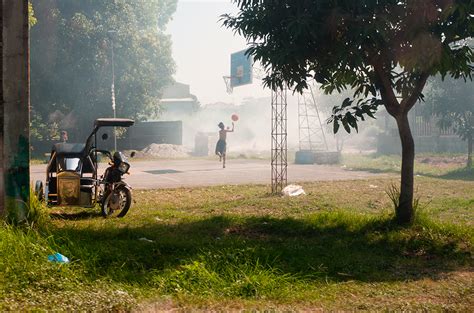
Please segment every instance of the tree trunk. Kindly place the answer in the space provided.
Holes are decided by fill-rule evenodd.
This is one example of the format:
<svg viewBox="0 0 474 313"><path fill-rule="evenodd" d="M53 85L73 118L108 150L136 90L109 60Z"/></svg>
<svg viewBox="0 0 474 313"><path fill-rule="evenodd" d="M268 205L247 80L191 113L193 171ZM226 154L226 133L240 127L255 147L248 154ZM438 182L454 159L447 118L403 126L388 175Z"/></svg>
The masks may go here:
<svg viewBox="0 0 474 313"><path fill-rule="evenodd" d="M396 119L401 141L402 151L401 183L398 207L396 209L396 219L399 224L409 224L413 222L414 218L413 200L414 182L414 163L415 151L414 140L409 126L408 113L418 100L429 76L428 72L422 72L418 77L413 80L413 88L409 91L409 95L404 97L399 103L394 90L392 75L384 64L390 64L391 61L384 63L384 59L377 61L377 58L373 66L377 75L377 83L380 84L380 93L385 107L388 113Z"/></svg>
<svg viewBox="0 0 474 313"><path fill-rule="evenodd" d="M414 218L413 202L414 180L414 165L415 149L413 137L410 129L408 117L408 112L404 112L397 116L396 119L402 146L402 156L401 179L401 183L399 200L399 204L396 210L396 219L399 224L408 224L412 222Z"/></svg>
<svg viewBox="0 0 474 313"><path fill-rule="evenodd" d="M28 212L30 187L29 162L29 42L28 13L28 0L2 0L2 49L3 65L2 70L3 80L2 84L3 92L3 146L1 147L3 154L4 211L11 221L21 221L25 219Z"/></svg>
<svg viewBox="0 0 474 313"><path fill-rule="evenodd" d="M469 135L467 139L468 143L468 150L467 161L467 165L466 165L469 170L472 166L472 156L473 140L472 135Z"/></svg>
<svg viewBox="0 0 474 313"><path fill-rule="evenodd" d="M3 149L4 127L4 108L3 85L3 25L3 0L0 4L0 70L2 73L0 76L0 150L1 148L0 155L0 218L4 216L5 211L4 202L4 153Z"/></svg>

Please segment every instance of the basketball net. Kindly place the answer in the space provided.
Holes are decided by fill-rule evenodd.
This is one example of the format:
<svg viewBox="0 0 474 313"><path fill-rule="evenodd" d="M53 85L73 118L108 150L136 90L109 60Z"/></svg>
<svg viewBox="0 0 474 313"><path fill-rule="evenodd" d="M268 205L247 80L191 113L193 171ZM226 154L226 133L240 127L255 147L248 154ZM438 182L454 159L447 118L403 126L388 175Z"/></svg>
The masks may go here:
<svg viewBox="0 0 474 313"><path fill-rule="evenodd" d="M223 76L224 81L226 85L226 91L228 94L232 94L233 92L233 88L231 84L231 76Z"/></svg>

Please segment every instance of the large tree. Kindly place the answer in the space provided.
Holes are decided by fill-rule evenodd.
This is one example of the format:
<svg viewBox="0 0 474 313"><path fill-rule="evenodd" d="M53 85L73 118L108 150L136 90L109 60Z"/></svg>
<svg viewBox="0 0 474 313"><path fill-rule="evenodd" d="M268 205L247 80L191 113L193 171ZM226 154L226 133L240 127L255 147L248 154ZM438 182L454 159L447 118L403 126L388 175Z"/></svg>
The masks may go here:
<svg viewBox="0 0 474 313"><path fill-rule="evenodd" d="M43 127L44 131L35 133L48 138L48 132L56 122L60 128L68 128L82 137L89 130L95 117L112 116L111 93L112 65L115 69L116 116L142 119L157 112L159 99L164 86L171 82L174 71L174 64L171 54L171 37L164 32L165 28L176 8L176 0L32 0L38 22L31 30L31 86L32 120L36 130ZM112 44L114 51L114 64L112 64Z"/></svg>
<svg viewBox="0 0 474 313"><path fill-rule="evenodd" d="M415 149L407 115L411 108L423 97L422 91L429 76L438 74L471 79L473 69L474 55L472 49L463 43L463 39L471 37L474 32L474 1L470 0L253 0L233 0L240 10L236 15L224 15L223 24L246 38L250 46L248 52L263 64L268 74L264 79L264 84L274 89L288 86L298 91L305 89L310 79L315 78L327 93L351 88L355 90L353 100L347 99L333 110L334 131L338 130L340 123L348 131L367 115L371 117L380 105L384 106L389 114L396 119L402 146L402 162L400 195L396 215L399 223L410 223L413 219L413 195L414 183L413 174Z"/></svg>

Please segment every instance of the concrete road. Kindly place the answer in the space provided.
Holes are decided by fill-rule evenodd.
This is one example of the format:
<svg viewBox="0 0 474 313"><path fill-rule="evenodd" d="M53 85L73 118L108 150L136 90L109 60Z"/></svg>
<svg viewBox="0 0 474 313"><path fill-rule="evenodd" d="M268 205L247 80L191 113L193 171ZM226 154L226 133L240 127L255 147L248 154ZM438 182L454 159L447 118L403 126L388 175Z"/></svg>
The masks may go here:
<svg viewBox="0 0 474 313"><path fill-rule="evenodd" d="M232 159L227 161L227 168L223 169L221 163L216 159L215 161L207 160L183 160L131 161L131 175L125 176L125 180L135 189L175 188L180 187L205 186L229 184L251 184L256 183L271 184L271 168L269 160L256 160ZM288 183L312 181L362 179L373 177L381 177L387 175L345 170L339 166L313 165L304 165L288 164ZM30 170L32 182L45 179L45 171L46 165L33 165ZM100 173L105 169L105 164L101 164Z"/></svg>

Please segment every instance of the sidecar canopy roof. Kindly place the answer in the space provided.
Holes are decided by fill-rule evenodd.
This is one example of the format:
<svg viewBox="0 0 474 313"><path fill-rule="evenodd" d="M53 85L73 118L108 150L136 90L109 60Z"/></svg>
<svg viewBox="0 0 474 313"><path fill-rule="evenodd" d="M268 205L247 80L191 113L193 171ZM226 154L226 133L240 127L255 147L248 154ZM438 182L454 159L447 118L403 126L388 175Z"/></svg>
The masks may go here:
<svg viewBox="0 0 474 313"><path fill-rule="evenodd" d="M84 150L85 154L89 153L93 145L93 138L94 136L101 127L129 127L133 125L134 124L134 120L130 119L120 118L99 118L95 120L94 124L94 128L92 132L89 136L86 141L85 149Z"/></svg>
<svg viewBox="0 0 474 313"><path fill-rule="evenodd" d="M94 125L96 127L105 127L109 126L122 127L129 127L133 125L134 124L134 120L122 118L99 118L95 120Z"/></svg>

